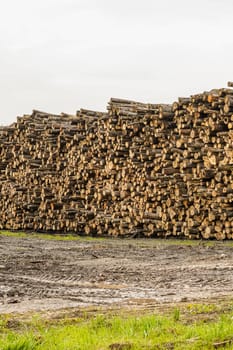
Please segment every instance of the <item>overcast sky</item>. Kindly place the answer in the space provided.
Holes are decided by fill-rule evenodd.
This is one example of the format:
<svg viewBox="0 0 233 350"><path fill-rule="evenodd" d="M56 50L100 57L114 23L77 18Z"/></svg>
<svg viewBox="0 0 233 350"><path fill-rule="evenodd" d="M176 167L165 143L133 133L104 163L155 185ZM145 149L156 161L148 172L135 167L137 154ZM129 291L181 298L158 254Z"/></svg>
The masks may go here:
<svg viewBox="0 0 233 350"><path fill-rule="evenodd" d="M110 97L118 97L153 103L174 101L178 96L185 96L214 88L225 87L228 80L233 80L233 0L197 0L193 1L181 0L52 0L0 0L0 124L9 124L15 121L17 116L29 113L34 109L58 113L62 112L75 113L80 107L104 111Z"/></svg>

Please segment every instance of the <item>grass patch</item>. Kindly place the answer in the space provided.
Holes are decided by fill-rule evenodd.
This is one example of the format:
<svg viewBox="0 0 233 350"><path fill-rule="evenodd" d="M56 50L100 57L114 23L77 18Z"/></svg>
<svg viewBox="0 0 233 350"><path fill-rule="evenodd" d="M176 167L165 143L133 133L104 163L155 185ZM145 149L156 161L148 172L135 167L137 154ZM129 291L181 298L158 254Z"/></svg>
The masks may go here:
<svg viewBox="0 0 233 350"><path fill-rule="evenodd" d="M16 328L11 326L15 324L10 319L11 316L2 316L0 322L0 350L7 350L96 350L137 350L145 349L149 350L162 349L217 349L215 348L233 349L233 307L231 302L227 307L227 311L217 313L215 319L204 320L196 318L196 313L203 312L205 313L212 312L214 307L197 305L192 304L192 313L194 309L195 316L193 320L190 317L190 306L187 305L181 309L177 307L171 310L165 315L154 313L139 315L130 315L122 312L117 316L110 313L101 314L99 313L70 319L65 317L62 319L49 321L37 316L28 321L22 320L18 323ZM189 315L189 323L187 321L186 315Z"/></svg>
<svg viewBox="0 0 233 350"><path fill-rule="evenodd" d="M116 238L111 236L104 236L96 237L80 235L76 234L58 233L45 233L31 232L16 231L0 230L0 235L8 237L23 238L32 238L48 240L63 241L79 241L83 242L88 241L107 241L109 242L114 241L114 244L119 244L121 245L126 244L142 248L150 248L161 246L201 246L212 247L220 245L233 246L233 241L229 241L201 240L197 240L170 238L140 238L130 239L126 237L120 237Z"/></svg>
<svg viewBox="0 0 233 350"><path fill-rule="evenodd" d="M32 232L12 231L2 230L1 232L0 230L0 235L8 237L21 238L32 238L48 240L65 241L94 241L98 240L98 241L103 239L105 238L99 237L94 237L82 236L75 234L69 234L63 233L65 234L49 233L42 233Z"/></svg>

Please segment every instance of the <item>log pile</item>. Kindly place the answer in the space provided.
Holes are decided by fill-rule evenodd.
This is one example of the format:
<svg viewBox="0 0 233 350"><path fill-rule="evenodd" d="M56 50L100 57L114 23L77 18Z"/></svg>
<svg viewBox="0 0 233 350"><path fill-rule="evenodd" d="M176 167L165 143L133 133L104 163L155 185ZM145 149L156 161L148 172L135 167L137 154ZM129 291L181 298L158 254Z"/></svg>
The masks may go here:
<svg viewBox="0 0 233 350"><path fill-rule="evenodd" d="M82 109L75 115L53 115L38 111L18 118L14 124L0 129L0 229L27 230L51 232L72 232L95 235L150 236L178 236L192 238L202 238L233 239L233 124L233 84L229 83L227 88L213 90L185 98L180 98L172 104L148 104L112 98L107 107L107 112L103 113Z"/></svg>

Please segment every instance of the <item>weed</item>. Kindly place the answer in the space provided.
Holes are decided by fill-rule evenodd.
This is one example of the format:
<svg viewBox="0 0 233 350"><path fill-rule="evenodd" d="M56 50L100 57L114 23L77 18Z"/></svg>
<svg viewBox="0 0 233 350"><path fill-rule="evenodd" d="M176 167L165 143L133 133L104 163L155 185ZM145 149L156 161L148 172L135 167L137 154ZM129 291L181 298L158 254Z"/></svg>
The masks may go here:
<svg viewBox="0 0 233 350"><path fill-rule="evenodd" d="M179 308L175 308L173 311L173 319L176 323L177 322L180 320L180 309Z"/></svg>

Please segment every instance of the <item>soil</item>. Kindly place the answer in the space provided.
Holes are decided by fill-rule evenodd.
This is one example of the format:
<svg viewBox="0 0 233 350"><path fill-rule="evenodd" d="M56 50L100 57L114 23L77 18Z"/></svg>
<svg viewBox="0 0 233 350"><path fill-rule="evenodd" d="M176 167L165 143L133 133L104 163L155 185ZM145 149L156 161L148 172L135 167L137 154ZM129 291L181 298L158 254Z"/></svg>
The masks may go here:
<svg viewBox="0 0 233 350"><path fill-rule="evenodd" d="M163 240L123 240L119 239L71 240L67 241L42 239L33 237L23 238L0 235L0 313L22 313L30 311L55 310L96 306L111 307L132 307L138 305L154 305L187 301L197 301L203 299L215 299L227 297L233 297L233 244L226 242L187 242Z"/></svg>

